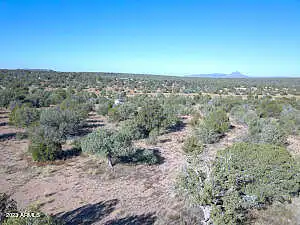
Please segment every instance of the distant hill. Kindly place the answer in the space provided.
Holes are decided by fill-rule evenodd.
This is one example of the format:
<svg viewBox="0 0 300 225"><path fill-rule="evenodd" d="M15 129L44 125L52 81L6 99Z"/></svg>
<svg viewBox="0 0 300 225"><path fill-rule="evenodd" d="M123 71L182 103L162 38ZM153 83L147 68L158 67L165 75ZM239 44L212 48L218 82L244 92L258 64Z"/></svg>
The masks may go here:
<svg viewBox="0 0 300 225"><path fill-rule="evenodd" d="M230 73L232 74L215 73L211 74L200 74L186 75L186 77L192 77L213 78L247 78L249 77L237 71L235 72Z"/></svg>
<svg viewBox="0 0 300 225"><path fill-rule="evenodd" d="M39 69L25 68L21 68L16 70L20 70L33 71L36 72L55 72L55 70L49 69Z"/></svg>

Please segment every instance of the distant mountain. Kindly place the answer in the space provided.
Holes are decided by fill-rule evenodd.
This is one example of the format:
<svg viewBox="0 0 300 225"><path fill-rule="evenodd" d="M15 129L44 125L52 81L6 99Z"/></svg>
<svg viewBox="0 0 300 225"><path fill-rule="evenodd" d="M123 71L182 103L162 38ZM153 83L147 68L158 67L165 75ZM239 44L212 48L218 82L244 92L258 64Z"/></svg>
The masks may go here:
<svg viewBox="0 0 300 225"><path fill-rule="evenodd" d="M16 69L19 70L25 70L29 71L42 72L56 72L54 70L50 69L36 69L26 68L22 68L20 69Z"/></svg>
<svg viewBox="0 0 300 225"><path fill-rule="evenodd" d="M215 73L211 74L198 74L188 75L185 77L192 77L213 78L247 78L249 77L237 71L235 72L230 73L232 74Z"/></svg>

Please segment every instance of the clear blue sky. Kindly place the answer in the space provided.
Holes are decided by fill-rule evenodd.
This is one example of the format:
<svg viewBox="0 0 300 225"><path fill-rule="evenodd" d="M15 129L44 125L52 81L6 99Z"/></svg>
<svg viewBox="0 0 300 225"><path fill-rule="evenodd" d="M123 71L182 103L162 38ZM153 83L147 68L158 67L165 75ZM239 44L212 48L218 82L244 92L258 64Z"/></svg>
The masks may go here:
<svg viewBox="0 0 300 225"><path fill-rule="evenodd" d="M236 70L251 76L300 76L300 0L288 0L274 1L260 0L218 1L214 0L204 1L175 0L169 1L159 0L113 0L99 1L53 0L19 1L0 0L0 68L47 68L62 71L99 71L145 73L181 75L185 74L222 72L229 73Z"/></svg>

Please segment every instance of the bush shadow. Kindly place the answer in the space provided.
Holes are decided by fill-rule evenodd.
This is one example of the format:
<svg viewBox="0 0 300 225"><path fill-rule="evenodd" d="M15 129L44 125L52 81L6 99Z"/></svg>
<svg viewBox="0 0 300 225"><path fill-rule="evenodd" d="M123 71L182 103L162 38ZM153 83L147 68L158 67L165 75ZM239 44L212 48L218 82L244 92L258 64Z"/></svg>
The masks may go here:
<svg viewBox="0 0 300 225"><path fill-rule="evenodd" d="M105 125L103 124L86 124L82 127L85 128L93 128L102 127Z"/></svg>
<svg viewBox="0 0 300 225"><path fill-rule="evenodd" d="M78 156L80 155L82 151L81 148L77 148L75 147L73 148L61 151L57 157L57 159L62 160L62 159L65 160L73 157Z"/></svg>
<svg viewBox="0 0 300 225"><path fill-rule="evenodd" d="M165 158L161 156L160 151L157 149L148 149L138 148L132 153L125 156L121 156L117 157L115 164L117 163L130 164L147 164L152 165L159 164L163 164L165 160Z"/></svg>
<svg viewBox="0 0 300 225"><path fill-rule="evenodd" d="M105 225L153 225L155 222L157 218L154 214L155 213L147 213L149 214L136 215L125 217L124 218L111 220L105 223Z"/></svg>
<svg viewBox="0 0 300 225"><path fill-rule="evenodd" d="M5 141L16 137L16 132L12 132L14 133L10 133L0 134L0 141Z"/></svg>
<svg viewBox="0 0 300 225"><path fill-rule="evenodd" d="M0 122L0 126L7 126L9 124L6 122Z"/></svg>
<svg viewBox="0 0 300 225"><path fill-rule="evenodd" d="M98 222L106 216L112 213L119 201L119 200L115 199L111 199L113 200L104 201L94 204L88 204L71 211L57 214L55 216L58 220L62 221L64 225L77 225L79 224L90 225L96 222Z"/></svg>
<svg viewBox="0 0 300 225"><path fill-rule="evenodd" d="M167 133L182 131L186 126L186 123L182 122L184 121L180 121L178 122L174 125L168 128L166 132Z"/></svg>
<svg viewBox="0 0 300 225"><path fill-rule="evenodd" d="M86 122L89 123L100 123L98 122L102 123L105 122L103 120L91 119L87 119Z"/></svg>

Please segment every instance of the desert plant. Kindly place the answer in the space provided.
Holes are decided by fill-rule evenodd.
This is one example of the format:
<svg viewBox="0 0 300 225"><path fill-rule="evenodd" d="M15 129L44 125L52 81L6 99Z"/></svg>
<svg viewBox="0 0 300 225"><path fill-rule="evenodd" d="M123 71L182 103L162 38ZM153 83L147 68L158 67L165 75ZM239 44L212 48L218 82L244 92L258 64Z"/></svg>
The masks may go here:
<svg viewBox="0 0 300 225"><path fill-rule="evenodd" d="M199 140L206 144L208 144L216 142L223 136L228 129L229 129L230 125L229 119L225 111L219 109L209 113L199 124L195 129L195 133Z"/></svg>
<svg viewBox="0 0 300 225"><path fill-rule="evenodd" d="M272 145L264 144L255 144L240 143L218 152L216 161L213 167L212 178L209 182L202 181L205 185L201 188L207 192L202 197L195 191L199 184L197 177L190 181L190 193L195 195L195 199L199 198L199 204L207 204L212 206L211 217L214 224L242 224L246 219L245 215L248 210L253 208L260 209L267 206L276 200L282 201L286 201L299 192L300 188L299 166L291 156L286 149Z"/></svg>
<svg viewBox="0 0 300 225"><path fill-rule="evenodd" d="M277 121L270 119L259 118L254 120L250 122L249 127L249 133L245 140L248 142L261 143L267 143L277 145L283 145L287 143L287 131L283 129Z"/></svg>
<svg viewBox="0 0 300 225"><path fill-rule="evenodd" d="M202 153L203 149L203 145L198 139L196 136L192 135L193 136L188 137L185 141L183 145L183 148L184 152L188 153L189 154L198 154Z"/></svg>
<svg viewBox="0 0 300 225"><path fill-rule="evenodd" d="M280 126L290 134L295 135L299 134L300 130L300 111L296 109L291 106L286 106L288 107L284 107L283 111L281 113L279 120Z"/></svg>
<svg viewBox="0 0 300 225"><path fill-rule="evenodd" d="M29 131L30 135L31 143L29 147L29 151L30 151L34 160L39 161L51 161L56 159L60 155L62 148L62 143L64 143L68 137L75 134L82 125L82 117L73 111L67 110L62 110L58 108L51 109L47 109L42 111L40 117L39 126L33 128Z"/></svg>
<svg viewBox="0 0 300 225"><path fill-rule="evenodd" d="M103 129L99 129L89 134L84 138L81 141L81 147L83 152L95 154L99 155L106 158L110 167L112 167L112 157L116 157L130 153L133 149L132 146L132 142L130 137L124 133L118 132L114 132L111 130Z"/></svg>
<svg viewBox="0 0 300 225"><path fill-rule="evenodd" d="M149 134L149 136L146 140L147 144L153 145L157 144L158 141L159 131L156 129L152 130L151 130Z"/></svg>
<svg viewBox="0 0 300 225"><path fill-rule="evenodd" d="M27 127L34 124L35 123L37 123L39 119L39 114L40 114L38 110L34 108L29 107L25 105L21 105L23 106L18 106L14 107L14 108L10 114L9 119L10 124L14 125L18 127Z"/></svg>

